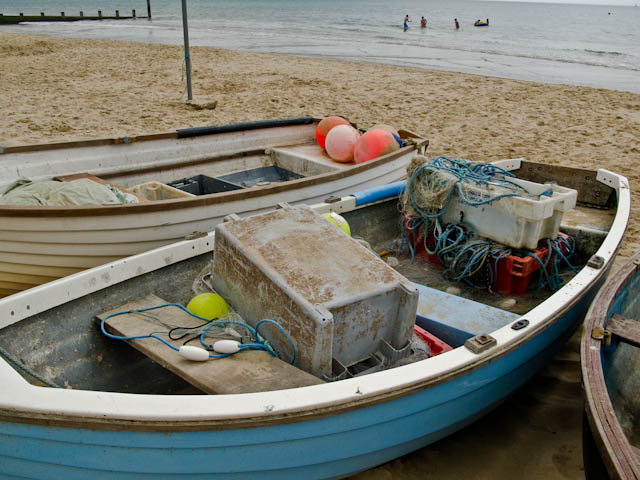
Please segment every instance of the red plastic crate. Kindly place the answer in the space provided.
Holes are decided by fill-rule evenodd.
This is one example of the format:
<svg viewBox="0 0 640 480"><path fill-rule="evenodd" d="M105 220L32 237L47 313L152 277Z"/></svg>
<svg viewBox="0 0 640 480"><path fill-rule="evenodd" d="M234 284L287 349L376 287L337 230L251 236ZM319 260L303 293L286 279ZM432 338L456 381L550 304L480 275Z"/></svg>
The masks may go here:
<svg viewBox="0 0 640 480"><path fill-rule="evenodd" d="M514 255L510 255L498 260L495 270L497 274L492 286L493 290L502 295L525 295L532 281L537 281L540 274L540 264L535 258L528 256L521 257ZM549 251L548 247L546 245L538 247L533 253L543 262L546 262ZM567 243L561 242L560 247L564 254L567 250ZM569 239L568 235L559 232L559 237L563 237L565 240ZM548 264L548 271L550 271L551 265L551 261Z"/></svg>
<svg viewBox="0 0 640 480"><path fill-rule="evenodd" d="M434 356L452 350L453 348L438 338L422 328L418 325L414 325L414 331L416 335L417 335L428 344L430 352L430 356Z"/></svg>

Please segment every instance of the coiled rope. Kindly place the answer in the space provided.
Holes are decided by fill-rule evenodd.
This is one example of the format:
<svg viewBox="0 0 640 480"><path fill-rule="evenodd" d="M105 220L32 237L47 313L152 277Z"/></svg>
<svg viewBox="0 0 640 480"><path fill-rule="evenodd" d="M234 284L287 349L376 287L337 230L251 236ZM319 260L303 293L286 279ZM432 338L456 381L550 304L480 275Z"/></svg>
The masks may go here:
<svg viewBox="0 0 640 480"><path fill-rule="evenodd" d="M210 352L214 350L213 345L206 341L212 328L230 325L239 326L247 330L252 337L253 343L242 344L238 345L240 351L253 349L266 351L276 358L278 355L263 337L259 334L259 330L262 325L271 324L278 328L286 338L291 348L292 358L289 363L294 364L296 357L295 347L289 335L279 323L270 319L264 319L257 322L255 328L242 322L223 320L214 320L210 321L191 312L181 304L175 303L169 303L161 305L139 309L121 311L109 314L103 317L100 323L100 328L103 334L109 338L120 340L132 340L148 338L153 338L175 351L179 351L179 349L163 338L159 336L159 332L153 332L148 334L132 336L122 336L112 334L106 331L105 322L110 318L120 315L135 313L142 313L162 308L174 307L178 308L191 316L205 322L197 327L173 327L167 334L171 340L179 340L188 334L173 338L172 333L178 330L192 331L201 329L198 336L185 341L184 346L195 338L199 338L200 342L204 349ZM209 358L215 359L229 357L232 353L209 353Z"/></svg>

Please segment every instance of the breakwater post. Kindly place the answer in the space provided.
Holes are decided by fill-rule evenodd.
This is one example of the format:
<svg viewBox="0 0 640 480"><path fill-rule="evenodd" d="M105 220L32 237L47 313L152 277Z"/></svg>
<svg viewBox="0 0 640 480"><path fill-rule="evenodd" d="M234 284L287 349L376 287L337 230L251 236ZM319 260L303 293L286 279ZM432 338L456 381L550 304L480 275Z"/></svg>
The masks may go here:
<svg viewBox="0 0 640 480"><path fill-rule="evenodd" d="M48 15L44 12L39 12L41 15L33 14L26 14L23 12L13 15L7 15L0 12L0 25L9 24L18 24L25 21L36 22L42 21L59 22L67 22L83 20L101 20L106 19L110 20L127 19L137 19L137 14L134 8L130 16L121 14L120 10L115 10L115 16L103 15L103 10L98 10L98 15L85 15L84 11L74 14L67 15L66 11L60 11L55 15Z"/></svg>
<svg viewBox="0 0 640 480"><path fill-rule="evenodd" d="M147 13L148 13L147 17L150 21L151 19L151 11L150 0L147 0Z"/></svg>

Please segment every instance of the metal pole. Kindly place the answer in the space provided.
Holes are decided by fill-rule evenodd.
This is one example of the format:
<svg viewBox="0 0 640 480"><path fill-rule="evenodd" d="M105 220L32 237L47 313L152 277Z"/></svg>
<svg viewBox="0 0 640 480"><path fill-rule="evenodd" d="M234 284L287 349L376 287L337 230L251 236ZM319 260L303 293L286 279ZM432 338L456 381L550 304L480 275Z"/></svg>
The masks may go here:
<svg viewBox="0 0 640 480"><path fill-rule="evenodd" d="M186 0L182 0L182 10L183 24L184 38L185 60L186 73L187 83L187 88L188 100L192 99L191 72L191 63L189 49L188 25L187 20L187 13Z"/></svg>
<svg viewBox="0 0 640 480"><path fill-rule="evenodd" d="M151 20L151 9L150 0L147 0L147 16L148 20Z"/></svg>

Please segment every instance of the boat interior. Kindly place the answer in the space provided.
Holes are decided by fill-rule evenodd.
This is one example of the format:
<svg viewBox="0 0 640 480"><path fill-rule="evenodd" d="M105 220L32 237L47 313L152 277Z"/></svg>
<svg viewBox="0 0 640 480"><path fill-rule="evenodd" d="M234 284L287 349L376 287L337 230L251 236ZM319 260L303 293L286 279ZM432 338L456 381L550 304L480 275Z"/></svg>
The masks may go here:
<svg viewBox="0 0 640 480"><path fill-rule="evenodd" d="M640 315L640 298L636 293L640 287L640 276L636 273L617 296L609 311L609 319L606 327L618 340L611 343L611 345L602 349L602 355L603 369L606 385L617 419L629 442L635 449L636 455L640 455L640 396L640 376L629 372L640 372L640 349L637 343L640 330L637 326Z"/></svg>
<svg viewBox="0 0 640 480"><path fill-rule="evenodd" d="M47 177L42 177L38 168L20 168L21 175L33 181L49 180L68 181L85 178L104 184L108 184L136 197L138 202L192 198L196 196L220 193L260 186L265 186L310 177L353 169L355 164L335 162L311 137L305 137L295 144L223 152L215 155L199 151L186 156L174 147L165 149L159 148L150 154L135 156L131 154L126 156L137 159L121 165L121 155L108 150L104 153L95 153L85 159L83 154L78 154L78 160L64 164L55 163L48 166L48 171L61 172ZM12 183L0 181L0 192ZM415 137L412 133L401 131L403 138ZM93 165L87 171L87 165ZM69 172L70 167L76 171Z"/></svg>
<svg viewBox="0 0 640 480"><path fill-rule="evenodd" d="M126 169L120 168L99 172L99 176L92 173L84 173L56 176L53 180L66 181L87 178L99 183L108 184L137 197L138 202L192 198L197 196L220 193L260 186L265 186L313 176L342 171L353 167L353 164L335 163L317 144L303 144L291 146L276 147L204 159L196 162L176 162L169 166L128 165Z"/></svg>
<svg viewBox="0 0 640 480"><path fill-rule="evenodd" d="M229 365L229 377L219 376L217 384L200 371L178 365L167 356L174 352L151 339L123 342L105 337L98 326L107 313L144 307L147 300L152 297L158 302L187 304L193 296L211 288L212 265L215 255L210 252L167 265L161 269L133 277L104 289L31 316L0 330L0 355L31 383L53 387L135 393L176 394L209 394L289 388L362 375L410 362L423 360L463 345L472 337L489 333L513 322L554 293L550 288L538 288L539 272L528 275L525 291L504 294L444 278L441 266L428 255L411 253L406 244L407 240L396 197L341 213L350 225L351 235L377 254L376 262L385 262L418 287L419 297L415 318L418 329L414 329L409 340L411 347L380 356L377 350L367 357L351 364L334 361L331 375L319 377L298 369L281 360L275 363L266 352L243 352L214 362ZM579 188L577 208L564 214L560 231L572 238L575 248L568 260L574 268L561 264L559 274L565 283L589 260L604 240L615 216L615 190L593 180L594 176L578 179L572 171L568 178L552 176L560 184L565 181ZM524 161L518 175L539 182L545 172ZM155 311L140 314L141 319L154 317L156 322L175 325L175 320ZM270 362L265 368L267 381L261 384L256 362L266 358ZM122 335L132 335L114 324L108 327ZM165 352L149 351L151 342ZM232 310L240 306L229 302ZM355 334L366 336L366 330ZM216 371L226 371L220 365Z"/></svg>

